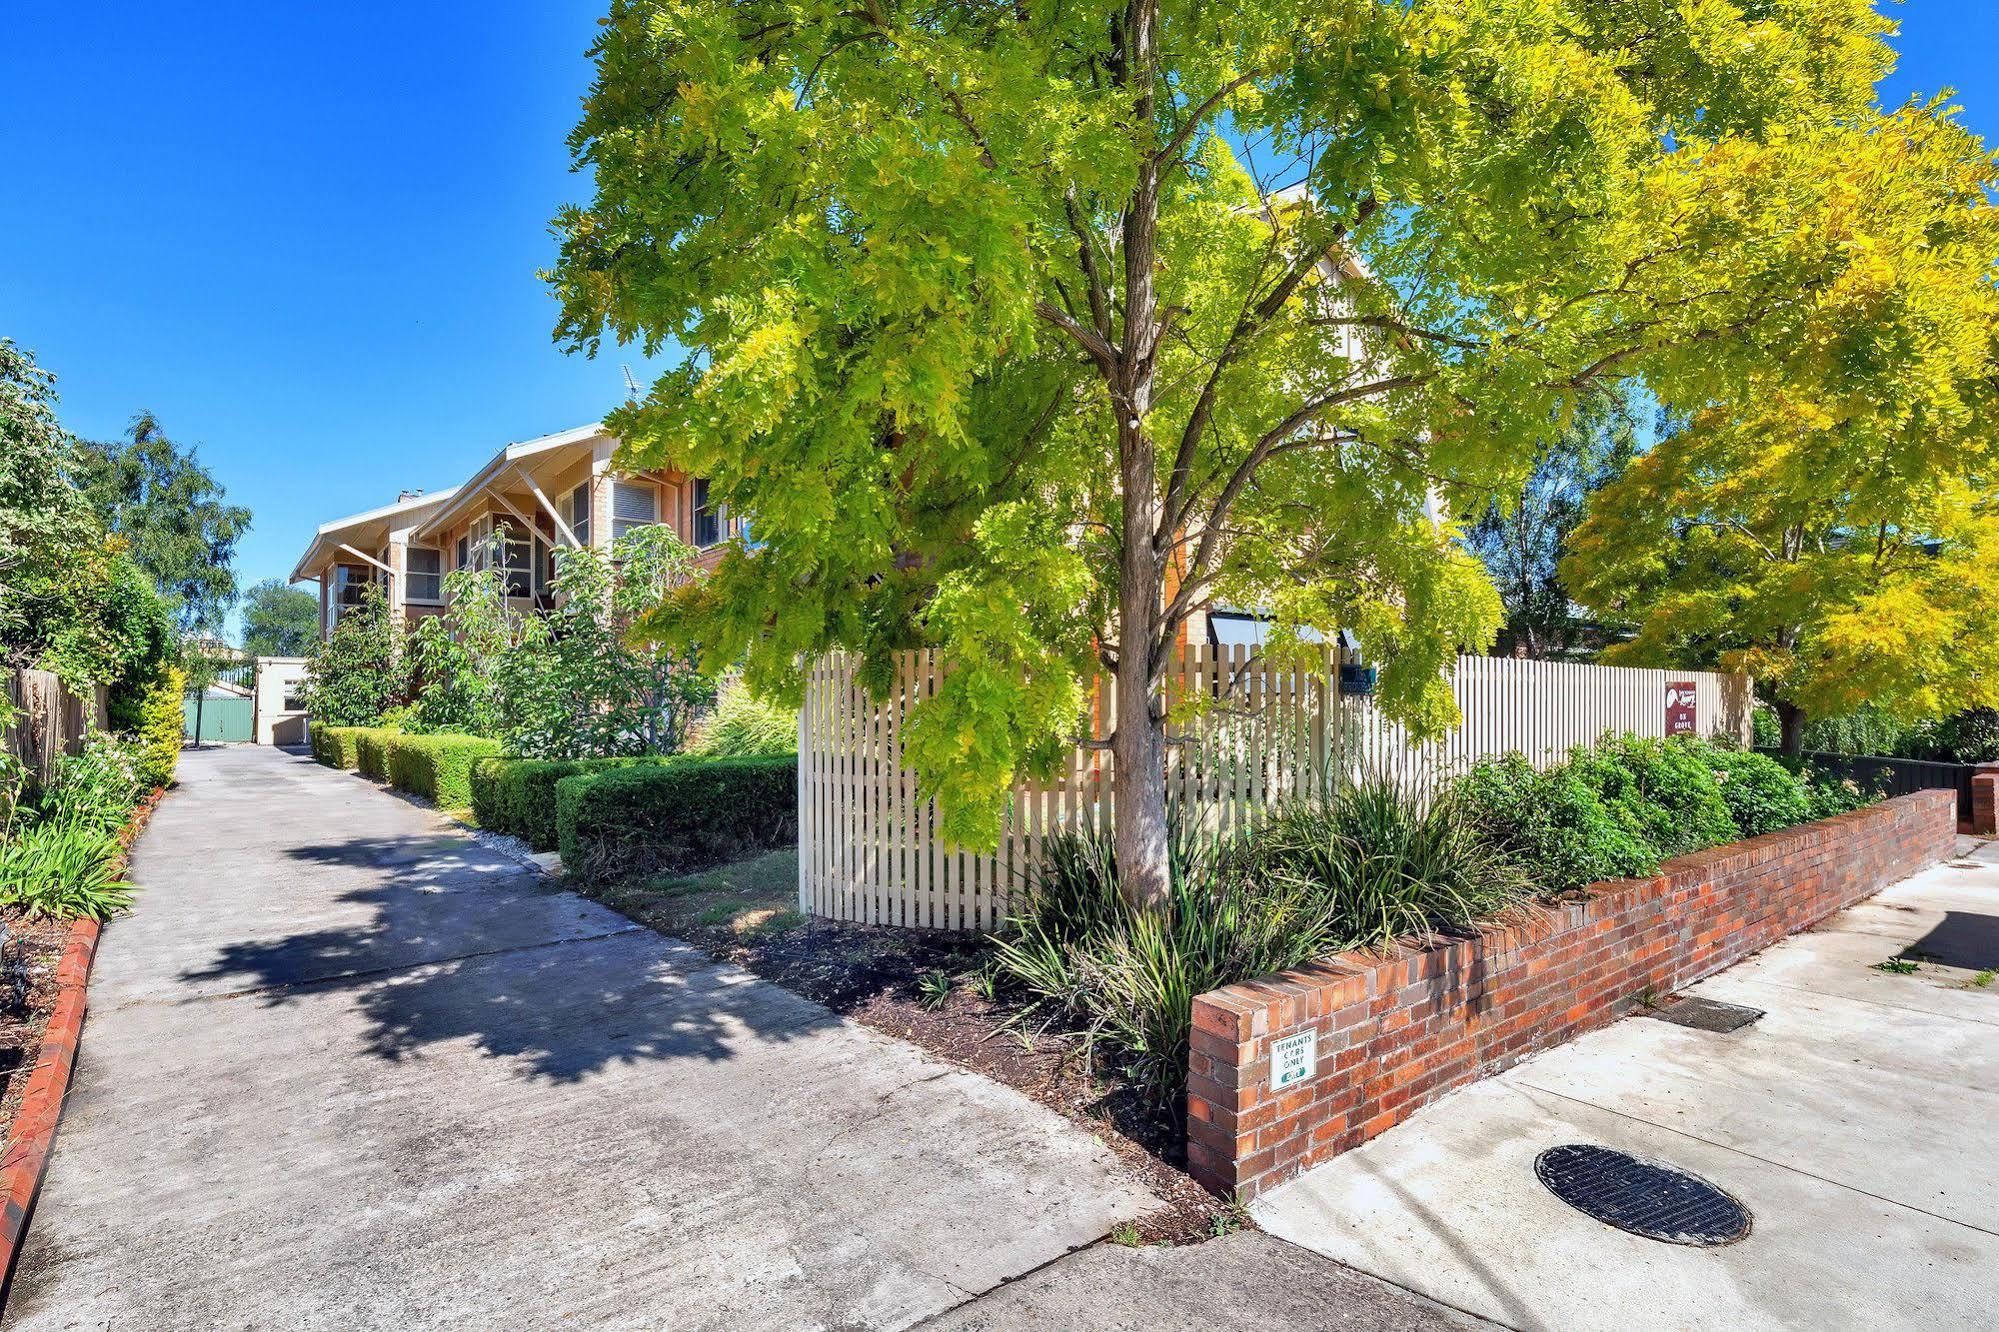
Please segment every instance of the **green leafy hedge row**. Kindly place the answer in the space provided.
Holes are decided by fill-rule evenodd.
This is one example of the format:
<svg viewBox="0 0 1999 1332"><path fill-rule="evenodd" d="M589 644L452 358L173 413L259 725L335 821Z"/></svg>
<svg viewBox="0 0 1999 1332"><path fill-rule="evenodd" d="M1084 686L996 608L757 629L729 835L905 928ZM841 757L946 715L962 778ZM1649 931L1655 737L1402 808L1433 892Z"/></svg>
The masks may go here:
<svg viewBox="0 0 1999 1332"><path fill-rule="evenodd" d="M1542 892L1559 893L1595 882L1650 874L1667 858L1823 818L1871 802L1873 795L1812 773L1794 773L1770 757L1691 737L1663 740L1626 735L1575 748L1565 762L1537 770L1518 752L1479 762L1456 788L1484 832L1523 863Z"/></svg>
<svg viewBox="0 0 1999 1332"><path fill-rule="evenodd" d="M656 766L684 760L674 757L641 757L556 760L492 757L476 761L471 772L471 805L482 828L522 838L538 853L556 849L558 844L556 783L567 777L638 765Z"/></svg>
<svg viewBox="0 0 1999 1332"><path fill-rule="evenodd" d="M556 782L558 839L565 870L587 878L624 879L688 873L794 843L797 836L797 768L794 756L767 756L629 766L563 777Z"/></svg>
<svg viewBox="0 0 1999 1332"><path fill-rule="evenodd" d="M432 801L446 809L461 809L473 804L472 768L477 761L498 754L499 742L481 737L448 733L411 734L392 728L313 726L310 739L314 757L325 766L352 770Z"/></svg>

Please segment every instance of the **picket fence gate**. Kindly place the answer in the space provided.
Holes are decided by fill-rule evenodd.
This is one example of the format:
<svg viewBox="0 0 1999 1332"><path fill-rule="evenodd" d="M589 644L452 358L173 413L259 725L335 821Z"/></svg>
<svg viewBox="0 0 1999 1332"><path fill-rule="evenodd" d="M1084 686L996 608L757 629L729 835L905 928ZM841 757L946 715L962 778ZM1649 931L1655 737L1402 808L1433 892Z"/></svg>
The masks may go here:
<svg viewBox="0 0 1999 1332"><path fill-rule="evenodd" d="M1378 775L1419 796L1485 757L1516 750L1540 765L1611 732L1656 736L1688 730L1750 740L1751 684L1746 676L1481 657L1461 657L1451 677L1463 724L1438 741L1417 745L1366 696L1341 693L1330 656L1313 672L1274 666L1244 646L1186 648L1167 675L1169 704L1203 696L1215 704L1191 722L1170 727L1168 799L1209 827L1238 829L1288 797L1307 795L1344 776ZM1010 794L998 847L979 853L945 843L937 834L937 810L901 758L901 731L911 705L935 693L942 676L939 654L926 650L899 654L896 687L878 704L856 677L857 660L840 653L822 659L808 675L799 727L800 908L823 917L904 927L986 931L996 927L1028 884L1050 835L1109 815L1111 754L1078 744L1050 777L1019 782ZM1090 718L1096 739L1108 734L1116 716L1115 681L1099 679Z"/></svg>
<svg viewBox="0 0 1999 1332"><path fill-rule="evenodd" d="M108 726L106 689L100 685L87 695L70 690L52 671L23 669L7 672L7 691L16 717L13 724L0 729L0 748L22 761L38 782L47 783L60 756L80 752L85 737L91 729L103 730Z"/></svg>

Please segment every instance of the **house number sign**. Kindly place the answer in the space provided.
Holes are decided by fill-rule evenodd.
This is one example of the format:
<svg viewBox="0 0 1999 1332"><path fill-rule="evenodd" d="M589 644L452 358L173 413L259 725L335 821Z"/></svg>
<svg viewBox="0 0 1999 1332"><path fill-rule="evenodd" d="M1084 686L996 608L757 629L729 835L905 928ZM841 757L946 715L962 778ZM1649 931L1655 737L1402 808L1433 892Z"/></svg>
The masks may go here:
<svg viewBox="0 0 1999 1332"><path fill-rule="evenodd" d="M1316 1032L1311 1029L1273 1041L1270 1047L1271 1069L1271 1086L1273 1090L1282 1089L1304 1081L1312 1076L1316 1062Z"/></svg>

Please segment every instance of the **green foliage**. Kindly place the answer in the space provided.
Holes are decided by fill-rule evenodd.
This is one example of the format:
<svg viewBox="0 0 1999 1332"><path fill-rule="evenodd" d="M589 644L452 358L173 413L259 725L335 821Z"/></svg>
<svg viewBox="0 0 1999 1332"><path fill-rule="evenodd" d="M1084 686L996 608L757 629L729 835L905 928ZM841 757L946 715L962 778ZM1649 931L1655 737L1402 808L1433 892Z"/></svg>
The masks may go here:
<svg viewBox="0 0 1999 1332"><path fill-rule="evenodd" d="M498 755L499 743L482 737L450 734L410 734L386 733L381 742L387 779L395 787L430 800L445 810L463 809L474 805L470 773L476 761Z"/></svg>
<svg viewBox="0 0 1999 1332"><path fill-rule="evenodd" d="M401 618L392 614L387 597L378 586L365 589L360 605L344 610L327 639L312 653L303 687L304 701L314 720L333 726L372 726L390 709L409 702L412 692L407 634Z"/></svg>
<svg viewBox="0 0 1999 1332"><path fill-rule="evenodd" d="M1785 829L1819 818L1810 783L1769 756L1706 744L1696 748L1714 772L1737 834L1745 838Z"/></svg>
<svg viewBox="0 0 1999 1332"><path fill-rule="evenodd" d="M99 535L87 507L65 479L74 447L57 420L54 376L38 367L33 357L7 338L0 338L0 648L5 665L34 665L29 596L52 579L67 551Z"/></svg>
<svg viewBox="0 0 1999 1332"><path fill-rule="evenodd" d="M781 757L688 760L664 765L640 765L562 778L557 783L558 841L565 868L588 879L623 880L692 872L792 843L797 836L796 759Z"/></svg>
<svg viewBox="0 0 1999 1332"><path fill-rule="evenodd" d="M79 824L115 835L126 824L142 793L140 770L142 755L136 743L123 741L101 733L88 735L79 753L59 757L50 781L37 798L35 813L38 820Z"/></svg>
<svg viewBox="0 0 1999 1332"><path fill-rule="evenodd" d="M482 828L523 838L538 853L557 849L559 842L557 823L557 783L566 777L637 764L657 764L677 761L669 756L559 760L543 760L500 757L479 759L471 772L472 807Z"/></svg>
<svg viewBox="0 0 1999 1332"><path fill-rule="evenodd" d="M120 878L124 854L115 832L102 827L100 819L66 817L30 822L11 839L0 843L0 904L18 906L29 915L60 919L93 918L102 920L131 905L132 886Z"/></svg>
<svg viewBox="0 0 1999 1332"><path fill-rule="evenodd" d="M156 417L145 411L134 418L123 442L81 444L73 459L77 486L100 516L106 530L124 539L134 559L164 596L183 635L218 635L237 592L232 564L236 543L250 528L250 510L224 502L224 489L198 460L193 449L184 451L165 436Z"/></svg>
<svg viewBox="0 0 1999 1332"><path fill-rule="evenodd" d="M314 758L322 765L341 770L356 770L359 765L359 740L366 728L328 725L314 722L310 730L310 741Z"/></svg>
<svg viewBox="0 0 1999 1332"><path fill-rule="evenodd" d="M1592 395L1635 382L1682 416L1718 401L1781 404L1817 458L1828 495L1861 478L1924 478L1970 434L1990 340L1991 162L1941 106L1876 111L1890 27L1867 0L1792 0L1758 5L1499 0L1216 6L1142 4L855 6L811 0L615 0L593 50L597 77L570 145L594 197L558 215L559 337L591 351L609 337L687 354L612 420L626 466L674 465L698 476L756 538L726 550L713 577L675 590L651 630L745 672L761 695L797 699L802 667L831 646L860 652L874 687L891 681L896 648L937 646L952 670L910 720L907 755L942 801L946 835L990 845L1012 782L1072 739L1091 674L1117 660L1134 673L1120 712L1129 753L1161 735L1159 710L1141 707L1188 616L1219 603L1269 609L1282 647L1304 629L1354 629L1380 667L1380 705L1425 737L1456 722L1443 667L1498 629L1500 602L1433 499L1474 515L1523 489L1538 443ZM1122 828L1153 831L1164 775L1150 760L1116 768L1117 798L1145 794ZM1881 448L1819 448L1816 413L1871 416ZM1981 622L1968 593L1937 630L1896 614L1928 640ZM1833 520L1875 532L1866 503ZM1126 864L1153 891L1163 868Z"/></svg>
<svg viewBox="0 0 1999 1332"><path fill-rule="evenodd" d="M756 699L742 684L738 683L722 689L714 712L702 723L686 752L704 757L739 757L796 753L798 738L798 710Z"/></svg>
<svg viewBox="0 0 1999 1332"><path fill-rule="evenodd" d="M1731 841L1739 834L1702 746L1688 739L1669 741L1628 735L1607 738L1595 747L1572 754L1568 765L1594 787L1599 797L1623 825L1634 828L1662 859Z"/></svg>
<svg viewBox="0 0 1999 1332"><path fill-rule="evenodd" d="M140 751L136 768L138 779L147 788L165 787L173 782L186 726L182 703L186 690L185 677L178 665L161 667L137 692L134 729Z"/></svg>
<svg viewBox="0 0 1999 1332"><path fill-rule="evenodd" d="M1827 818L1875 803L1880 798L1878 792L1865 789L1858 783L1826 768L1808 763L1803 766L1802 774L1807 784L1811 820Z"/></svg>
<svg viewBox="0 0 1999 1332"><path fill-rule="evenodd" d="M1001 980L1111 1051L1160 1110L1176 1111L1185 1082L1193 1000L1202 992L1291 968L1345 949L1382 944L1408 933L1463 924L1526 896L1530 885L1521 865L1486 839L1464 805L1450 797L1422 807L1385 781L1365 781L1277 810L1267 823L1235 838L1201 835L1176 824L1170 847L1172 901L1164 912L1135 909L1120 890L1114 841L1094 828L1052 838L1023 913L1009 922L995 942L995 965Z"/></svg>
<svg viewBox="0 0 1999 1332"><path fill-rule="evenodd" d="M319 605L314 595L276 579L266 579L250 588L243 598L243 651L251 657L305 657L311 653L319 640Z"/></svg>
<svg viewBox="0 0 1999 1332"><path fill-rule="evenodd" d="M356 770L363 776L378 781L386 782L390 779L389 762L389 742L404 733L397 729L385 727L358 727L355 734Z"/></svg>
<svg viewBox="0 0 1999 1332"><path fill-rule="evenodd" d="M1660 853L1618 811L1607 805L1596 785L1566 763L1537 771L1523 756L1513 753L1479 762L1457 785L1461 799L1493 841L1528 867L1543 892L1560 892L1595 882L1646 874L1657 868Z"/></svg>

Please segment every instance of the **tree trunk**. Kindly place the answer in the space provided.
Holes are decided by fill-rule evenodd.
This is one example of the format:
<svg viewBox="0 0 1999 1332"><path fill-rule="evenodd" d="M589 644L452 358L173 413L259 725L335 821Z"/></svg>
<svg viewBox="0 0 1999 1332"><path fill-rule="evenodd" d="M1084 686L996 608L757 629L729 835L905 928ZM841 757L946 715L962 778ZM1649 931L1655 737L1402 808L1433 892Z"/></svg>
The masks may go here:
<svg viewBox="0 0 1999 1332"><path fill-rule="evenodd" d="M197 693L196 702L195 733L193 737L193 748L198 750L201 746L202 740L202 730L203 708L205 697L205 687Z"/></svg>
<svg viewBox="0 0 1999 1332"><path fill-rule="evenodd" d="M1775 705L1781 724L1781 749L1784 756L1790 759L1798 759L1802 757L1804 746L1804 733L1807 717L1803 710L1792 704L1778 701Z"/></svg>

